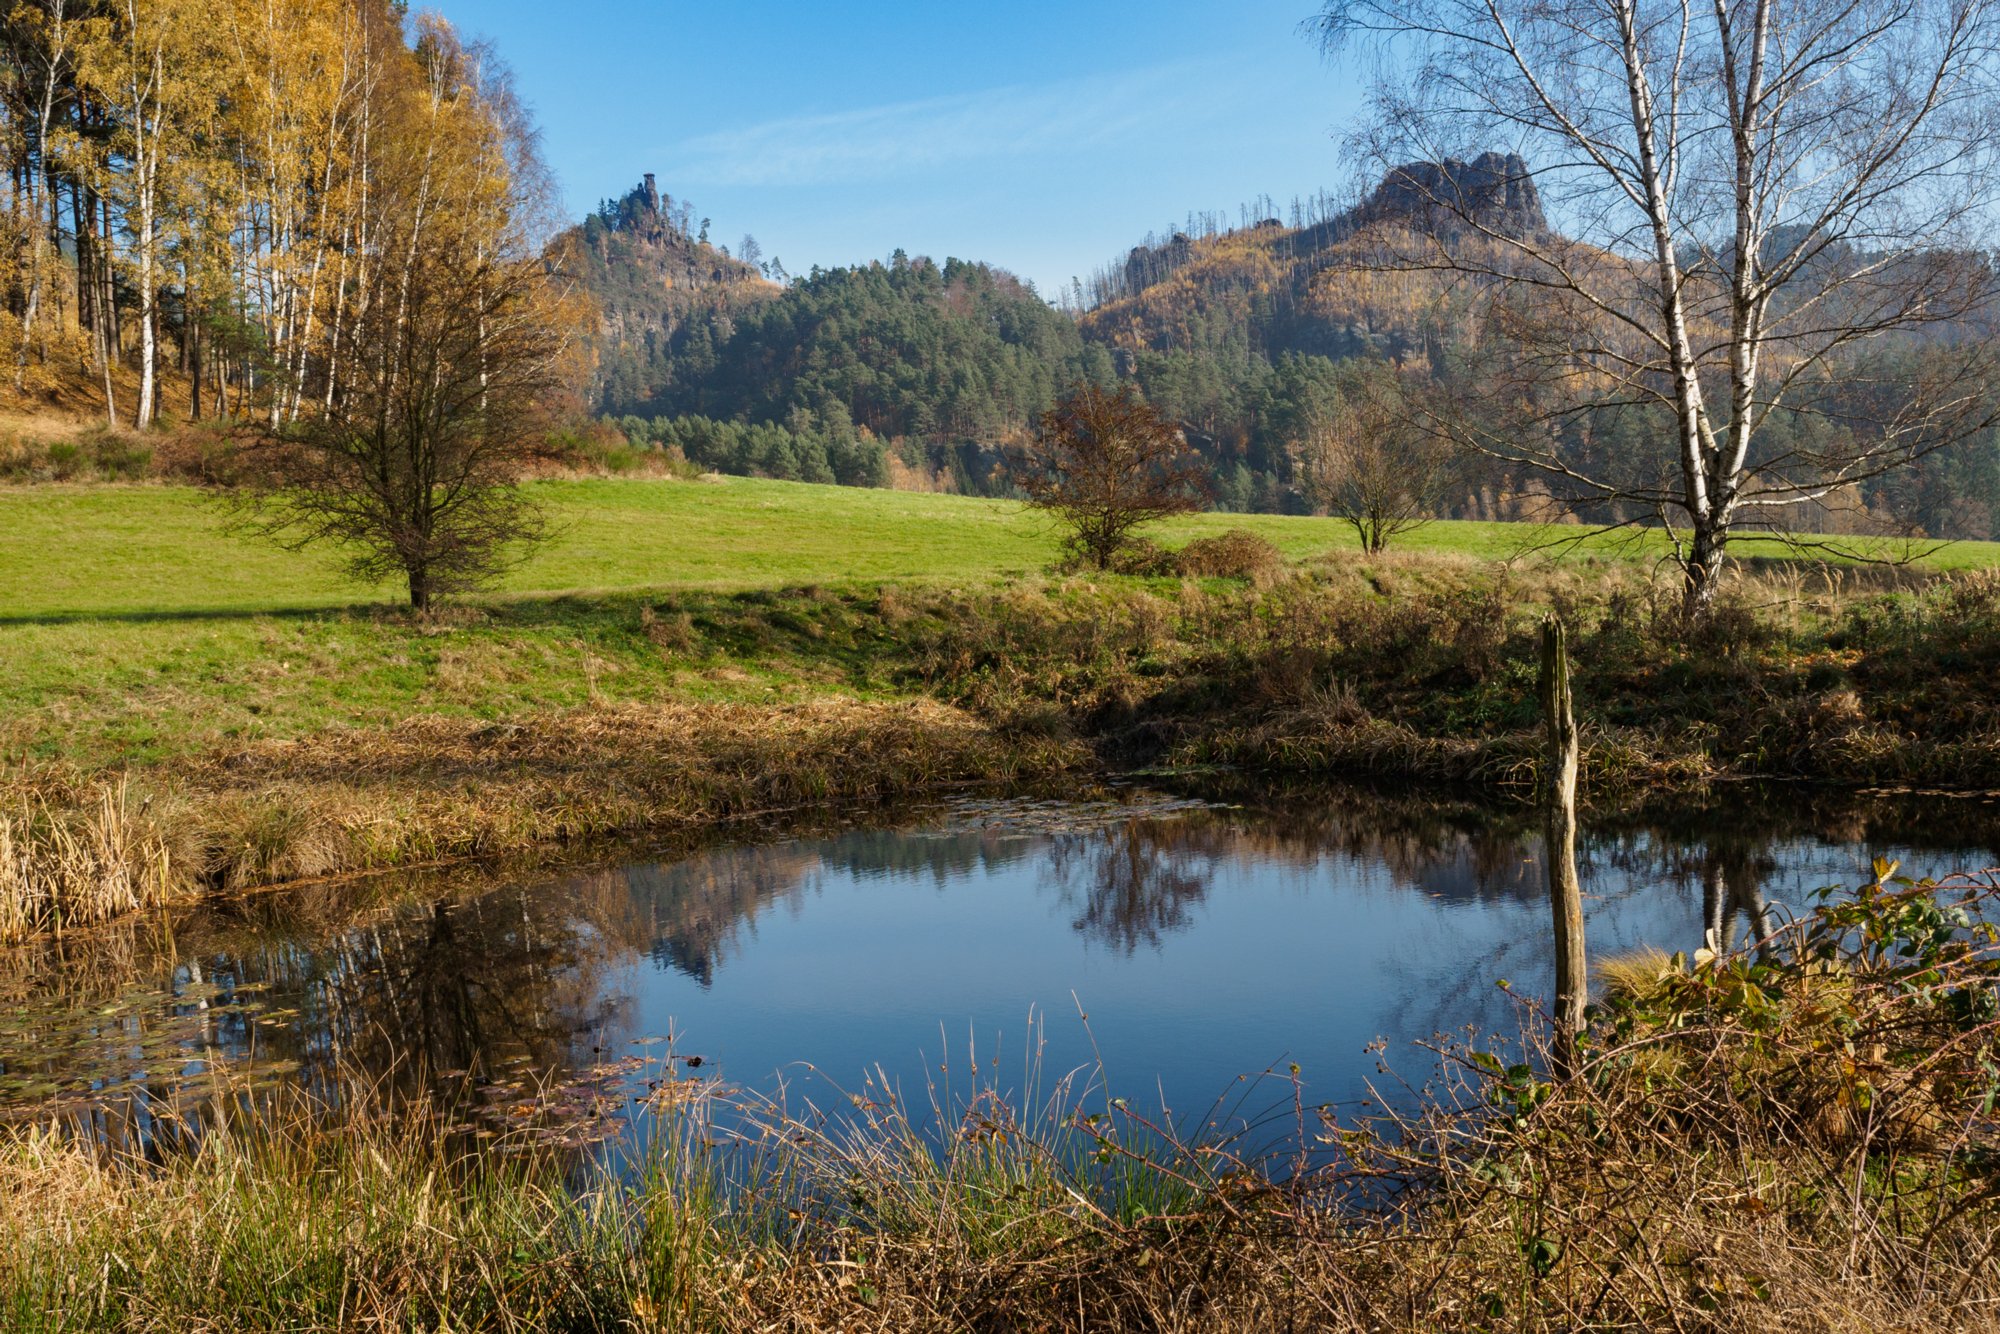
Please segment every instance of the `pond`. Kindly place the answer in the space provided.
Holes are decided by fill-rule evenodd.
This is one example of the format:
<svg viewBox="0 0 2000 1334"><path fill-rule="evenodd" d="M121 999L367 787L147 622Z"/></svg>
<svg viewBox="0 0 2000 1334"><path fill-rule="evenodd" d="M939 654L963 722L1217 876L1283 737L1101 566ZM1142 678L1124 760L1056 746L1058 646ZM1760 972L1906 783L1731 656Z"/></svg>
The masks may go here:
<svg viewBox="0 0 2000 1334"><path fill-rule="evenodd" d="M968 801L852 833L645 855L597 869L516 876L473 868L377 883L361 906L354 886L298 890L120 924L0 958L0 1117L76 1120L111 1138L145 1134L155 1115L212 1097L218 1087L406 1088L454 1080L468 1107L500 1118L518 1111L533 1091L631 1110L663 1073L828 1105L888 1085L917 1106L967 1092L974 1077L1018 1095L1046 1094L1065 1075L1182 1119L1247 1119L1289 1099L1292 1065L1309 1105L1409 1095L1381 1066L1416 1084L1433 1068L1422 1039L1514 1030L1518 995L1546 995L1552 980L1543 872L1532 812L1431 795L1326 787L1229 804L1134 789L1106 802ZM1861 883L1874 857L1899 860L1906 874L1944 874L1992 865L2000 811L1989 798L1743 792L1675 816L1587 823L1581 845L1590 949L1597 959L1646 945L1693 951L1710 932L1739 943L1807 903L1817 887Z"/></svg>

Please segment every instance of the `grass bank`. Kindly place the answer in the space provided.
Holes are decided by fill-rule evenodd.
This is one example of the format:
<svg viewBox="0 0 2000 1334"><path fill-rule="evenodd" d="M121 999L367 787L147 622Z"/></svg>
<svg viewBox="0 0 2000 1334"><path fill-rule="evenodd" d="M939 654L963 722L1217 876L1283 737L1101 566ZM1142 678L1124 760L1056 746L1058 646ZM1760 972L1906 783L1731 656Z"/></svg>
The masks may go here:
<svg viewBox="0 0 2000 1334"><path fill-rule="evenodd" d="M296 607L339 586L321 572L206 529L220 517L165 486L0 492L25 525L0 525L0 585L23 610L0 616L0 938L200 892L814 805L830 808L898 800L950 785L1061 781L1113 767L1213 767L1452 780L1526 791L1538 745L1532 686L1536 623L1552 609L1573 623L1588 780L1600 801L1763 774L1841 783L1991 786L2000 751L2000 696L1985 666L2000 647L2000 578L1981 572L1768 564L1739 569L1715 623L1691 640L1680 629L1669 575L1626 551L1507 562L1437 551L1325 554L1326 521L1265 518L1248 537L1221 540L1209 515L1162 534L1187 549L1134 574L1063 578L1033 573L1053 548L1016 509L986 502L772 483L555 483L584 516L505 591L420 622L389 606ZM520 590L595 577L651 586L559 595ZM1476 526L1437 526L1426 539L1477 538Z"/></svg>
<svg viewBox="0 0 2000 1334"><path fill-rule="evenodd" d="M48 1130L0 1133L0 1320L9 1330L882 1330L1612 1330L1987 1330L2000 1291L1996 1039L1993 885L1886 883L1828 899L1751 953L1715 959L1628 958L1611 967L1574 1075L1550 1079L1532 1006L1511 1048L1445 1048L1449 1078L1401 1116L1365 1119L1293 1103L1301 1155L1246 1161L1229 1140L1140 1117L1099 1082L1010 1099L991 1089L913 1109L882 1090L838 1116L691 1091L671 1077L648 1087L657 1127L612 1174L571 1143L593 1122L560 1116L493 1139L462 1136L448 1104L382 1108L366 1089L343 1090L339 1110L289 1099L245 1104L220 1080L201 1135L126 1156ZM547 1089L546 1107L578 1105L576 1085Z"/></svg>
<svg viewBox="0 0 2000 1334"><path fill-rule="evenodd" d="M960 710L931 700L868 702L827 698L786 706L718 703L612 707L535 714L503 724L430 716L375 730L340 729L256 745L110 778L48 769L19 781L14 812L0 814L0 941L106 920L127 912L197 895L396 866L514 852L644 829L686 830L726 822L880 807L957 788L1018 786L1088 769L1088 752L1061 739L1009 737Z"/></svg>

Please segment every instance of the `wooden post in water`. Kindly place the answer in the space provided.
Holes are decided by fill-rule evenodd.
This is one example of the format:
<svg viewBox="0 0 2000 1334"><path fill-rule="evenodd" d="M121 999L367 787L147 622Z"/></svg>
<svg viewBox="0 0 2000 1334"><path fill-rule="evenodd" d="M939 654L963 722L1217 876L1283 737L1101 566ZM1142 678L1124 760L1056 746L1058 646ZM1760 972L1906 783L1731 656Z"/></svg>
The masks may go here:
<svg viewBox="0 0 2000 1334"><path fill-rule="evenodd" d="M1556 974L1555 1005L1555 1073L1566 1078L1573 1069L1576 1037L1583 1029L1587 993L1587 974L1580 884L1575 863L1576 799L1579 747L1572 707L1565 630L1559 618L1551 614L1543 625L1540 694L1548 738L1544 787L1545 851L1554 933Z"/></svg>

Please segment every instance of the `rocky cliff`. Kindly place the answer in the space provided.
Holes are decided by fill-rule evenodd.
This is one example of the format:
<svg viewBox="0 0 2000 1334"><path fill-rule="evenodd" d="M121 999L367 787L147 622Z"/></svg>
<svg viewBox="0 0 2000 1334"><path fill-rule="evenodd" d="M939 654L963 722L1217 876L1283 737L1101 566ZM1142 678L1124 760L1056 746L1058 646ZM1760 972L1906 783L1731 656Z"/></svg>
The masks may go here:
<svg viewBox="0 0 2000 1334"><path fill-rule="evenodd" d="M746 309L775 298L781 289L758 269L706 241L705 225L697 227L691 207L662 194L650 174L620 200L608 201L557 242L565 261L597 303L600 320L593 341L599 369L593 395L600 403L628 404L652 397L674 377L677 360L698 374L717 345L727 340L737 317Z"/></svg>
<svg viewBox="0 0 2000 1334"><path fill-rule="evenodd" d="M1538 190L1526 162L1519 155L1487 152L1468 162L1460 159L1409 163L1392 170L1348 220L1352 227L1400 219L1428 230L1474 229L1515 237L1545 234L1549 228Z"/></svg>

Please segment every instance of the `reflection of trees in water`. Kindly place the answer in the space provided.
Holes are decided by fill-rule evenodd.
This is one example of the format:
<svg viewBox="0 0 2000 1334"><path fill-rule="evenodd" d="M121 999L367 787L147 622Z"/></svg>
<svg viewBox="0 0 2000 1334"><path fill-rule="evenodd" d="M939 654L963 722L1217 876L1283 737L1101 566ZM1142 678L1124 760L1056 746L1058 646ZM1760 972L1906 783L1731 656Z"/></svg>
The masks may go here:
<svg viewBox="0 0 2000 1334"><path fill-rule="evenodd" d="M939 886L1043 857L1079 931L1127 955L1191 929L1219 873L1231 865L1295 877L1309 893L1331 858L1378 872L1396 887L1449 901L1541 904L1543 875L1532 810L1341 787L1261 799L1257 810L1132 819L1100 831L1024 836L1022 831L861 832L820 842L714 849L672 862L577 875L543 888L484 891L492 873L471 868L396 888L381 882L255 896L232 908L142 918L0 954L0 998L36 1016L30 1038L17 1040L0 1024L0 1061L9 1072L56 1073L82 1059L123 1060L170 1021L200 1049L302 1063L307 1080L327 1084L343 1069L409 1082L419 1070L495 1072L511 1059L551 1072L571 1066L627 1003L609 990L609 970L646 955L707 985L773 907L798 901L825 873L928 881ZM1969 803L1861 801L1787 789L1770 802L1738 789L1717 809L1593 821L1583 845L1585 880L1595 894L1657 894L1664 884L1702 891L1698 931L1729 948L1769 934L1773 878L1810 863L1810 843L1851 848L1855 870L1880 846L1993 847L1991 811ZM1542 937L1527 931L1474 976L1448 981L1439 991L1485 989L1503 972L1524 977ZM254 987L257 1007L298 1012L287 1024L262 1024L230 1003ZM104 1002L147 989L157 997L101 1020ZM80 1041L54 1037L57 1014L95 1025ZM1993 857L1983 850L1963 857L1967 866Z"/></svg>
<svg viewBox="0 0 2000 1334"><path fill-rule="evenodd" d="M432 905L427 911L400 913L363 931L348 933L312 956L307 1019L298 1029L315 1035L326 1063L384 1070L401 1061L431 1073L462 1069L489 1076L509 1058L523 1058L537 1070L565 1069L577 1044L615 1019L621 1002L601 985L609 954L605 937L588 926L593 904L587 896L519 890Z"/></svg>
<svg viewBox="0 0 2000 1334"><path fill-rule="evenodd" d="M552 889L513 889L404 908L308 950L284 949L217 961L244 981L271 985L274 1002L298 1007L301 1016L291 1024L259 1029L259 1042L293 1047L292 1056L330 1080L358 1071L377 1072L402 1084L456 1069L494 1078L511 1063L550 1073L569 1069L591 1036L614 1022L625 1001L604 986L605 969L616 960L617 944L593 924L610 907L599 888L584 882Z"/></svg>
<svg viewBox="0 0 2000 1334"><path fill-rule="evenodd" d="M1017 832L1003 829L991 831L957 831L939 834L901 830L858 831L819 846L824 865L858 877L876 875L927 877L940 888L970 875L995 871L1024 861L1033 853L1035 841Z"/></svg>
<svg viewBox="0 0 2000 1334"><path fill-rule="evenodd" d="M1128 955L1142 944L1157 949L1164 936L1190 925L1192 908L1204 899L1221 854L1215 846L1215 831L1200 817L1165 821L1134 820L1111 830L1055 835L1046 847L1050 877L1068 903L1076 905L1074 929Z"/></svg>
<svg viewBox="0 0 2000 1334"><path fill-rule="evenodd" d="M1624 880L1636 887L1701 887L1704 905L1700 928L1737 945L1766 936L1774 924L1768 889L1773 877L1811 866L1813 848L1830 850L1826 874L1860 880L1872 856L1890 845L1951 852L1968 867L2000 858L2000 819L1992 807L1979 804L1798 788L1735 787L1710 805L1669 807L1589 818L1579 843L1580 871L1593 889ZM1342 787L1282 793L1245 822L1243 846L1265 858L1309 864L1316 855L1332 853L1385 869L1394 884L1450 901L1507 900L1539 904L1547 891L1536 812L1522 805L1497 807L1423 793L1377 792ZM1698 935L1685 942L1690 950L1705 943Z"/></svg>
<svg viewBox="0 0 2000 1334"><path fill-rule="evenodd" d="M571 884L562 891L518 889L397 904L323 939L293 938L263 929L226 931L216 923L184 919L187 930L158 937L146 952L159 980L155 995L58 1042L52 1033L41 1069L56 1080L123 1079L144 1072L154 1093L164 1093L185 1061L222 1059L244 1072L297 1066L296 1082L333 1100L358 1087L391 1102L450 1070L486 1080L518 1068L557 1075L572 1068L626 1004L605 986L605 972L621 948L592 924L608 907L589 887Z"/></svg>
<svg viewBox="0 0 2000 1334"><path fill-rule="evenodd" d="M725 848L666 864L634 866L601 874L602 880L622 882L628 902L625 911L629 931L655 963L680 971L707 987L725 951L737 947L745 930L754 931L757 918L769 905L804 891L821 862L808 845L776 844Z"/></svg>
<svg viewBox="0 0 2000 1334"><path fill-rule="evenodd" d="M860 878L879 875L930 879L940 888L977 872L997 869L1030 856L1031 842L1022 838L974 833L937 836L891 830L858 832L822 842L755 845L720 848L671 863L635 866L601 875L622 881L632 906L622 925L627 938L645 941L642 947L654 961L709 986L720 963L739 947L765 911L810 892L823 872L837 872Z"/></svg>
<svg viewBox="0 0 2000 1334"><path fill-rule="evenodd" d="M1747 927L1746 944L1760 945L1772 935L1774 924L1763 889L1764 879L1776 869L1777 861L1766 852L1726 836L1710 844L1701 854L1700 875L1703 893L1702 923L1704 947L1722 954L1736 948L1739 922Z"/></svg>
<svg viewBox="0 0 2000 1334"><path fill-rule="evenodd" d="M1218 853L1278 863L1309 872L1330 857L1364 867L1380 867L1395 885L1448 901L1531 898L1543 893L1538 844L1528 833L1532 813L1412 794L1393 794L1338 787L1297 796L1253 813L1236 813L1224 824L1209 823L1227 838L1217 844Z"/></svg>

